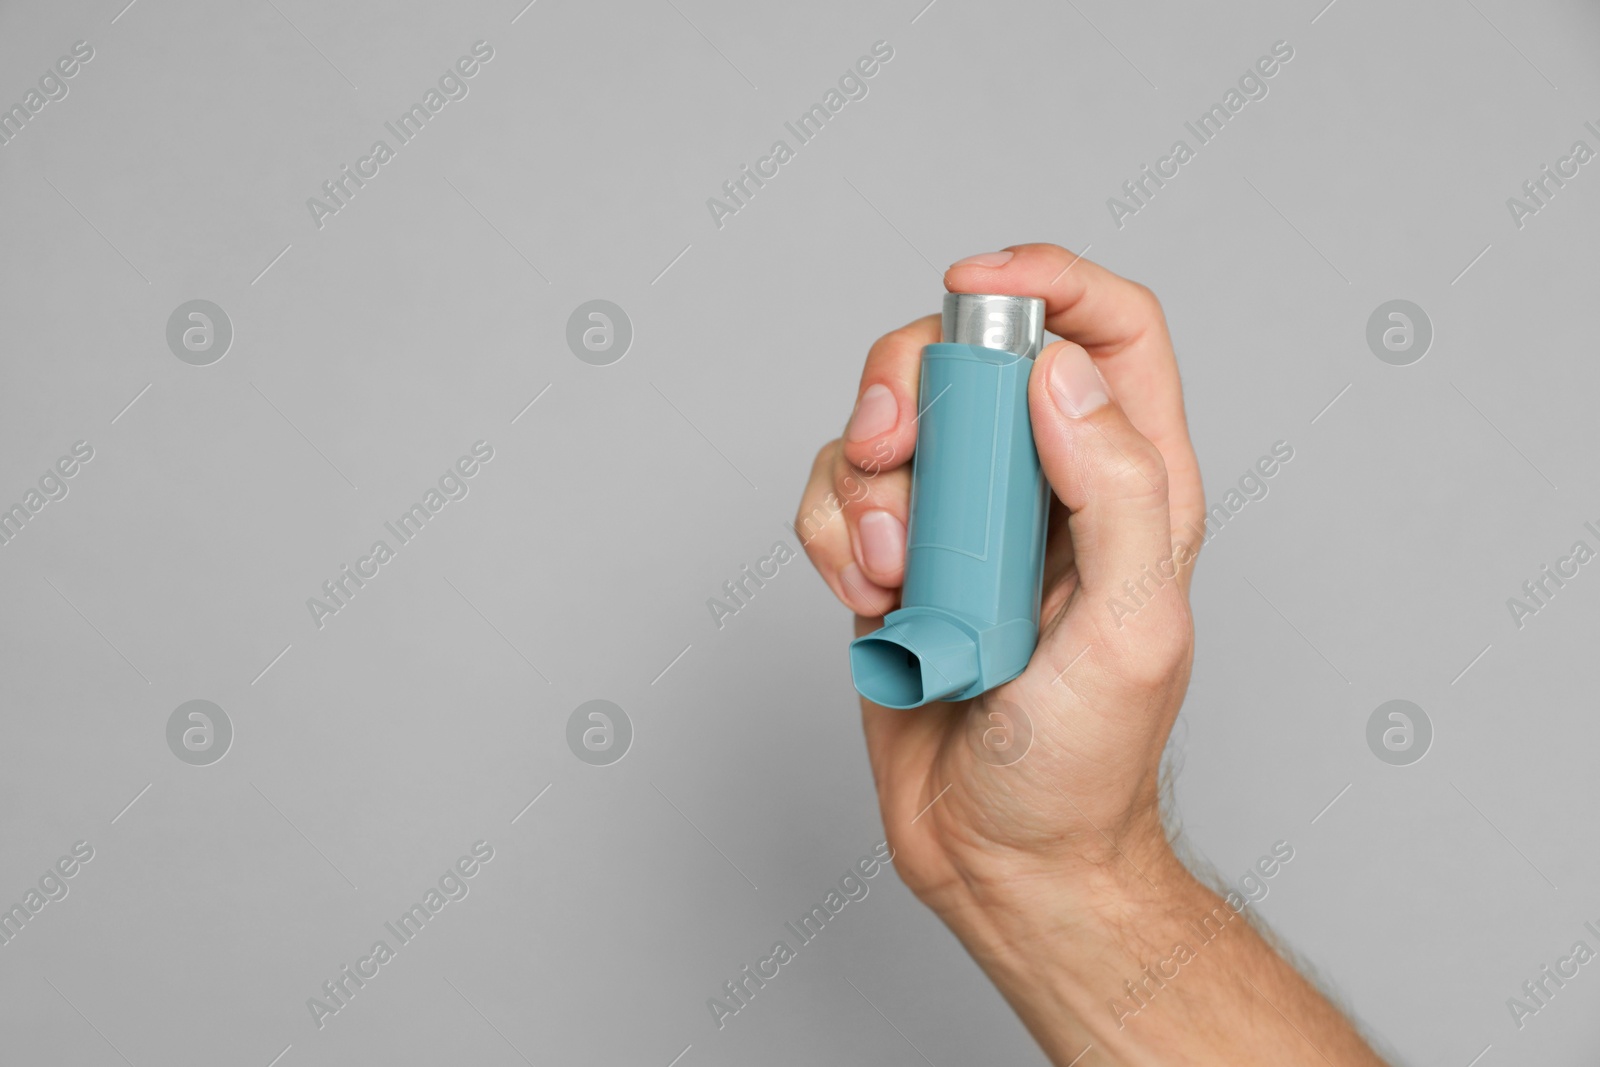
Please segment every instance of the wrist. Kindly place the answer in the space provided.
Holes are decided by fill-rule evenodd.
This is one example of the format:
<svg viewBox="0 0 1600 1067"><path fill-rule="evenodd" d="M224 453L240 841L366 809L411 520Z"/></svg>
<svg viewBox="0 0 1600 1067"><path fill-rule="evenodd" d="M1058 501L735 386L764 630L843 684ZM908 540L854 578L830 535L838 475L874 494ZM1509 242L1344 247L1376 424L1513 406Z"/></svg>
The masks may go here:
<svg viewBox="0 0 1600 1067"><path fill-rule="evenodd" d="M1186 871L1169 850L1166 860L1145 867L1145 877L1127 878L1111 869L1060 892L1043 881L1018 880L1008 892L949 920L954 930L1058 1067L1106 1067L1113 1064L1187 1063L1213 1065L1270 1062L1287 1067L1323 1067L1328 1064L1382 1067L1383 1063L1350 1024L1250 927L1237 894L1222 898Z"/></svg>
<svg viewBox="0 0 1600 1067"><path fill-rule="evenodd" d="M1123 842L1118 862L1064 872L1014 870L1009 877L970 882L961 900L936 909L1002 992L1056 1064L1070 1063L1090 1045L1098 1051L1083 1064L1120 1062L1114 1050L1131 1053L1123 1025L1138 1001L1127 1000L1128 983L1140 990L1162 982L1161 975L1146 976L1147 967L1160 971L1178 942L1199 943L1193 924L1225 913L1228 928L1245 922L1184 868L1165 841L1135 853Z"/></svg>
<svg viewBox="0 0 1600 1067"><path fill-rule="evenodd" d="M1093 925L1092 917L1103 912L1146 906L1178 887L1194 883L1167 840L1158 809L1153 805L1100 828L1089 827L1031 842L1028 847L1005 846L966 832L945 834L940 847L946 861L938 875L913 886L918 896L964 939L1003 941L1012 936L1029 936L1027 928L1045 916L1059 913Z"/></svg>
<svg viewBox="0 0 1600 1067"><path fill-rule="evenodd" d="M1195 909L1207 910L1216 897L1185 868L1164 840L1139 848L1125 841L1108 861L1087 866L1014 868L1006 872L968 880L958 898L935 908L979 960L1020 974L1038 970L1040 960L1059 970L1060 965L1077 966L1087 980L1109 957L1128 957L1147 939ZM1078 951L1042 950L1045 943Z"/></svg>

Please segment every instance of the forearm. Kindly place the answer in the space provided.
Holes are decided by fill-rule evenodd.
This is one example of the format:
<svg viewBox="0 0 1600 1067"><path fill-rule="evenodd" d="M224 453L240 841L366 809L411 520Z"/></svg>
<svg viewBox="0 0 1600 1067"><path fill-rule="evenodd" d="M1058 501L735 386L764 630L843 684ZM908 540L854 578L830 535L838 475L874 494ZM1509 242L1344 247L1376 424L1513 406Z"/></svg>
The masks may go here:
<svg viewBox="0 0 1600 1067"><path fill-rule="evenodd" d="M1239 913L1191 876L1169 852L1161 850L1140 860L1143 877L1125 860L1064 891L1047 878L1012 879L948 910L946 918L1058 1067L1109 1065L1272 1065L1276 1067L1381 1067L1382 1063L1348 1021L1276 952Z"/></svg>

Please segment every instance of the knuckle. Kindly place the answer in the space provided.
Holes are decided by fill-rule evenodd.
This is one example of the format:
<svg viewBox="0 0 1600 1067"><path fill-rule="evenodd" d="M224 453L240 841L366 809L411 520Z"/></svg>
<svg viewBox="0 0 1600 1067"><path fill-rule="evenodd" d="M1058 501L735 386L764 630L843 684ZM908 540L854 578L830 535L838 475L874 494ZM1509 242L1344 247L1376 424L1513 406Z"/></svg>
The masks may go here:
<svg viewBox="0 0 1600 1067"><path fill-rule="evenodd" d="M813 474L823 470L832 464L841 447L841 439L836 438L827 442L820 447L814 459L812 467Z"/></svg>
<svg viewBox="0 0 1600 1067"><path fill-rule="evenodd" d="M1142 442L1140 447L1132 448L1126 447L1110 452L1106 458L1109 477L1119 494L1135 499L1148 498L1165 500L1168 493L1168 472L1164 461L1158 450L1147 442Z"/></svg>
<svg viewBox="0 0 1600 1067"><path fill-rule="evenodd" d="M834 492L846 507L860 503L867 498L870 492L871 477L853 466L843 465L835 472Z"/></svg>
<svg viewBox="0 0 1600 1067"><path fill-rule="evenodd" d="M1187 667L1193 646L1193 630L1192 615L1185 600L1176 588L1170 588L1138 613L1138 624L1122 632L1123 655L1119 657L1118 672L1126 682L1140 689L1153 689L1164 685Z"/></svg>
<svg viewBox="0 0 1600 1067"><path fill-rule="evenodd" d="M843 505L836 491L829 486L833 480L829 471L834 469L838 450L838 441L832 441L822 447L814 461L812 477L802 495L792 525L803 546L810 552L811 543L842 511Z"/></svg>
<svg viewBox="0 0 1600 1067"><path fill-rule="evenodd" d="M1165 315L1159 298L1150 287L1138 282L1132 282L1134 299L1142 311L1151 318L1159 320Z"/></svg>
<svg viewBox="0 0 1600 1067"><path fill-rule="evenodd" d="M1149 633L1144 636L1152 659L1162 667L1164 675L1186 660L1193 643L1193 616L1187 601L1175 584L1160 601L1152 615Z"/></svg>
<svg viewBox="0 0 1600 1067"><path fill-rule="evenodd" d="M1170 665L1175 666L1186 661L1194 644L1194 626L1192 609L1179 589L1174 588L1171 607L1157 618L1163 623L1158 629L1158 651L1163 652Z"/></svg>
<svg viewBox="0 0 1600 1067"><path fill-rule="evenodd" d="M897 369L896 356L901 354L910 325L887 333L873 342L869 349L865 365L864 382L866 373L881 377L888 373L891 378L899 375L894 373Z"/></svg>
<svg viewBox="0 0 1600 1067"><path fill-rule="evenodd" d="M842 510L836 497L829 493L804 502L794 521L794 530L806 552L814 556L816 549L815 542L838 520Z"/></svg>
<svg viewBox="0 0 1600 1067"><path fill-rule="evenodd" d="M940 316L928 315L914 320L879 337L869 348L863 380L865 384L867 374L875 375L876 380L900 379L907 382L914 381L917 374L918 361L910 357L920 350L919 338Z"/></svg>

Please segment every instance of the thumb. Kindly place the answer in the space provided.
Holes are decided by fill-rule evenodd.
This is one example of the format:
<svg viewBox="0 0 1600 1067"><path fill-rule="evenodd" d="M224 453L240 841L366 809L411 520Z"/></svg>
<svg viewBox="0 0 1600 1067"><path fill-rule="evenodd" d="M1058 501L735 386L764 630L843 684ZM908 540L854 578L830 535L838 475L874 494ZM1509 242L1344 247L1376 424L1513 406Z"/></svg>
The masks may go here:
<svg viewBox="0 0 1600 1067"><path fill-rule="evenodd" d="M1039 356L1030 378L1029 399L1034 437L1045 477L1070 513L1068 521L1079 584L1070 609L1106 611L1096 625L1123 629L1124 615L1146 616L1144 605L1165 601L1175 608L1183 608L1183 595L1176 577L1187 558L1175 560L1170 526L1167 472L1160 450L1135 428L1116 401L1087 351L1071 341L1050 344ZM1150 621L1158 624L1164 613L1151 612ZM1120 615L1116 608L1113 598L1119 598L1125 609Z"/></svg>

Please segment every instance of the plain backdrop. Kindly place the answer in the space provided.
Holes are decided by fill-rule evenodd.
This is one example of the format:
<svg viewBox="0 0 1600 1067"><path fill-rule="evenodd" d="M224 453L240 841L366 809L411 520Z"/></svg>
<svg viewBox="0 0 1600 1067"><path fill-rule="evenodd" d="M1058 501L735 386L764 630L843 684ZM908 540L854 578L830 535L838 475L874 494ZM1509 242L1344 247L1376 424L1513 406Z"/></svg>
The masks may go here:
<svg viewBox="0 0 1600 1067"><path fill-rule="evenodd" d="M1519 1027L1506 1002L1600 923L1600 862L1591 842L1600 565L1580 567L1531 615L1507 606L1581 540L1600 550L1593 321L1600 164L1582 166L1519 219L1506 202L1583 142L1600 151L1599 12L1575 0L1191 4L937 0L763 4L684 0L317 4L306 0L63 0L0 6L0 102L30 115L0 151L0 505L21 504L78 441L94 451L0 550L0 906L19 902L78 841L94 853L0 950L6 1062L94 1064L884 1064L1043 1063L1027 1034L953 938L886 872L721 1030L705 1005L882 838L845 656L850 620L803 560L788 564L720 628L706 602L783 539L814 453L844 425L869 342L938 306L946 263L1019 241L1058 241L1156 289L1170 318L1209 496L1218 502L1280 441L1294 456L1207 546L1194 588L1199 653L1175 743L1178 809L1191 846L1231 879L1282 840L1295 849L1258 911L1400 1063L1577 1064L1600 1054L1600 978L1583 969ZM307 1005L480 840L494 851L454 899L321 1026ZM1109 206L1277 45L1293 57L1132 215ZM1396 766L1368 747L1368 719L1390 699L1412 700L1432 725L1425 759ZM1434 334L1423 359L1394 366L1368 346L1368 318L1392 299L1419 306ZM234 331L224 358L196 367L168 346L168 320L190 300L212 301ZM596 366L568 347L568 318L591 299L622 308L633 335L622 359ZM632 731L625 759L596 767L569 747L569 718L592 699L620 707ZM225 758L201 767L178 757L167 724L192 699L220 707L233 732ZM806 145L786 130L880 41L893 55ZM494 453L403 547L386 530L480 441ZM388 129L479 43L492 53L405 145ZM397 551L337 613L317 620L306 603L383 538ZM784 139L794 154L735 214L718 220L706 201ZM378 169L334 214L307 207L346 166ZM94 56L35 99L26 95L82 40ZM393 158L361 165L382 138Z"/></svg>

